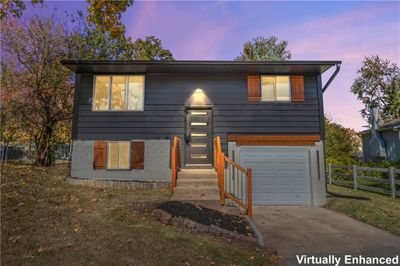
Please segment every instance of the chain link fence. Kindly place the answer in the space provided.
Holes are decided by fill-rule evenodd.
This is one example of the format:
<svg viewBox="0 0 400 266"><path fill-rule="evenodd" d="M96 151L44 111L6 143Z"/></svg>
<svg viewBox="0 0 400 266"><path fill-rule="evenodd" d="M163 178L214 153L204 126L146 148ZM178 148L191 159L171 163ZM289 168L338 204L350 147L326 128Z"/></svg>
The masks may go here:
<svg viewBox="0 0 400 266"><path fill-rule="evenodd" d="M34 162L35 158L36 150L35 143L29 142L22 144L10 144L0 143L0 162L3 163L8 163L6 162L15 163L30 164ZM71 144L55 144L52 150L53 150L52 157L55 163L68 163L71 158Z"/></svg>

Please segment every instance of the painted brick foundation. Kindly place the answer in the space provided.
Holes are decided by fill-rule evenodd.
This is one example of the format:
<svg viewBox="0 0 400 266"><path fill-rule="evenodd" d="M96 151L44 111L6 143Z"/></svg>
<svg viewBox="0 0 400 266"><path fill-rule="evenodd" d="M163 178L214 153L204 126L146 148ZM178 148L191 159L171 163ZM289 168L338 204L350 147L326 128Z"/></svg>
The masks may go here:
<svg viewBox="0 0 400 266"><path fill-rule="evenodd" d="M93 155L94 141L84 140L77 140L73 142L71 173L71 178L77 178L103 180L126 181L132 180L137 181L147 181L170 182L171 178L170 159L169 161L170 153L170 140L145 140L145 149L144 170L93 170Z"/></svg>

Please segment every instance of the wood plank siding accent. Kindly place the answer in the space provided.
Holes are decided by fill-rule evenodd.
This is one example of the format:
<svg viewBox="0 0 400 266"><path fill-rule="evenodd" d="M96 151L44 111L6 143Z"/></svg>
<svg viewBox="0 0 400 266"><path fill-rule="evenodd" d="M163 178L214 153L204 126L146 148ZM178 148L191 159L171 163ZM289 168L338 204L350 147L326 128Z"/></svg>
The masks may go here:
<svg viewBox="0 0 400 266"><path fill-rule="evenodd" d="M248 97L248 101L252 101L259 102L261 99L261 85L260 76L258 75L247 76Z"/></svg>
<svg viewBox="0 0 400 266"><path fill-rule="evenodd" d="M315 145L315 141L316 142L320 140L320 135L246 135L228 134L228 141L236 142L236 146L300 146Z"/></svg>
<svg viewBox="0 0 400 266"><path fill-rule="evenodd" d="M302 76L292 76L290 77L291 81L291 98L292 102L304 102L305 99L304 94L304 77Z"/></svg>
<svg viewBox="0 0 400 266"><path fill-rule="evenodd" d="M106 147L106 141L95 141L94 145L93 162L93 169L97 169L95 170L101 169L105 169L106 167L106 160L107 156Z"/></svg>
<svg viewBox="0 0 400 266"><path fill-rule="evenodd" d="M145 149L144 151L145 144L144 146L144 141L132 141L131 144L131 169L144 169L144 156Z"/></svg>
<svg viewBox="0 0 400 266"><path fill-rule="evenodd" d="M222 151L227 152L227 134L312 135L320 135L322 120L321 107L318 98L318 89L321 90L321 85L317 83L319 75L310 74L304 76L304 102L293 103L283 102L278 103L258 102L248 102L247 75L184 75L162 74L147 74L145 84L145 100L144 111L140 112L126 111L92 111L93 83L93 74L81 74L81 82L78 89L79 97L78 107L74 113L74 121L77 120L76 139L83 140L118 140L123 141L153 139L172 139L174 135L184 139L185 115L185 105L189 104L195 88L201 88L206 96L205 103L212 107L213 117L213 136L221 136ZM181 154L184 159L184 145L181 145Z"/></svg>

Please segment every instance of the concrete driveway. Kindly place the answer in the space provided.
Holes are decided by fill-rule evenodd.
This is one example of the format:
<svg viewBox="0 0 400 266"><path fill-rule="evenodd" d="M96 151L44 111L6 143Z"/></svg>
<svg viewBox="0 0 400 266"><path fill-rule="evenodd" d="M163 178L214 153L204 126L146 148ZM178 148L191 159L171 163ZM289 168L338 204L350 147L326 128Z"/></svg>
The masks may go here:
<svg viewBox="0 0 400 266"><path fill-rule="evenodd" d="M339 256L347 254L369 256L394 256L400 254L400 238L390 233L364 223L360 222L341 214L330 211L321 207L297 206L268 206L264 207L254 207L253 216L253 220L263 235L265 245L276 249L282 257L282 265L298 265L296 255L302 254L317 255L335 255Z"/></svg>

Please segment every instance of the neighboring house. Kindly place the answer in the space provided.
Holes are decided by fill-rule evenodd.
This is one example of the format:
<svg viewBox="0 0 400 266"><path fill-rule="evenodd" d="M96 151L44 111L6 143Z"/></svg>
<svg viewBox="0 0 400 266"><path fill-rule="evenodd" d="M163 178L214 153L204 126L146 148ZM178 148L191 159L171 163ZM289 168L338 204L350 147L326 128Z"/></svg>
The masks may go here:
<svg viewBox="0 0 400 266"><path fill-rule="evenodd" d="M361 132L363 151L364 162L372 161L376 161L382 159L389 161L395 162L400 161L400 119L395 119L384 123L378 126L376 130L376 136L380 139L381 147L378 147L371 142L371 138L373 135L373 129L366 130ZM374 156L379 151L377 150L381 149L381 159Z"/></svg>
<svg viewBox="0 0 400 266"><path fill-rule="evenodd" d="M322 94L339 70L340 61L294 61L272 62L202 61L148 62L142 61L63 61L64 65L76 73L76 85L72 135L73 145L71 176L77 178L171 182L171 141L175 135L182 139L181 152L182 167L213 167L213 138L220 135L223 152L244 167L253 168L253 200L255 205L274 204L297 205L320 205L325 202L326 192L324 158L324 123ZM337 69L323 88L320 75L333 66Z"/></svg>

